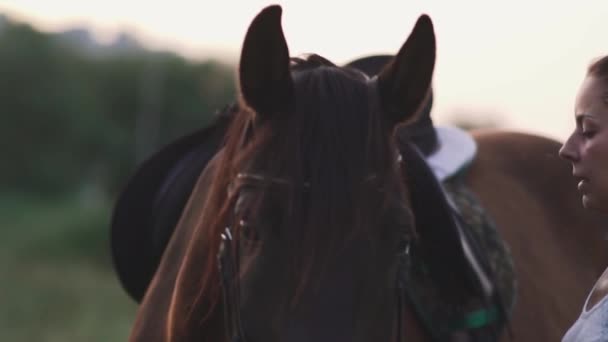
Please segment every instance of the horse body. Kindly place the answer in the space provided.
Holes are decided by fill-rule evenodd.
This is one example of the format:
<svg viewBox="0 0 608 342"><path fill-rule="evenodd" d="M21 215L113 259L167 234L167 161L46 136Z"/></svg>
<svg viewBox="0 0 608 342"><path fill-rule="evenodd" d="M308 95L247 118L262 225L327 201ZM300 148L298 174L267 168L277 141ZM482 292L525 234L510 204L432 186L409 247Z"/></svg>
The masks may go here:
<svg viewBox="0 0 608 342"><path fill-rule="evenodd" d="M525 134L493 131L483 131L475 134L479 149L477 157L468 172L467 182L496 223L498 229L510 248L514 261L518 284L516 302L511 320L515 341L558 341L579 314L586 295L597 277L601 274L608 261L608 252L601 228L601 219L583 209L579 202L575 184L570 175L567 165L558 158L559 143L549 139Z"/></svg>

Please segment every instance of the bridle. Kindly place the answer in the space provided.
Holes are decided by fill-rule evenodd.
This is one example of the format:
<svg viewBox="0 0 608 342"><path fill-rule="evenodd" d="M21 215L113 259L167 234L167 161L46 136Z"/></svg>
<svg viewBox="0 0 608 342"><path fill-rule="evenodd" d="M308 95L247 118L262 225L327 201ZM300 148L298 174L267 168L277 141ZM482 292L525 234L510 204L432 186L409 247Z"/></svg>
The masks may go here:
<svg viewBox="0 0 608 342"><path fill-rule="evenodd" d="M233 235L230 227L226 227L221 235L221 242L220 249L218 253L218 263L219 267L222 291L224 307L224 319L226 332L229 337L231 342L247 342L242 324L239 305L240 291L239 268L238 259L239 261L239 247L235 248L236 256L233 257L232 244L233 246Z"/></svg>
<svg viewBox="0 0 608 342"><path fill-rule="evenodd" d="M221 234L221 239L219 251L217 257L223 297L225 329L230 342L248 342L243 327L240 308L240 269L239 265L240 255L239 245L234 243L233 229L229 223ZM403 326L406 284L410 267L410 252L411 238L403 234L398 244L396 281L395 288L397 300L397 323L395 337L395 342L402 342L404 335ZM260 174L250 173L239 173L236 178L240 181L248 181L263 182L275 185L291 185L290 181L281 178L269 177ZM309 183L305 183L301 186L306 190L311 187ZM370 175L365 181L373 180L376 175ZM402 159L400 155L397 162L401 163Z"/></svg>

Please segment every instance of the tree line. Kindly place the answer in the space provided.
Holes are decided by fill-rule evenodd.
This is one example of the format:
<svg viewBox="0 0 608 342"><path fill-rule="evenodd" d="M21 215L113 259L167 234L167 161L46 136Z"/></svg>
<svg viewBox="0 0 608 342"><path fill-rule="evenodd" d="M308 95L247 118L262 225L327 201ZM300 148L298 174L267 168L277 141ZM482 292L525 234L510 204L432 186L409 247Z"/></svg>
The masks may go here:
<svg viewBox="0 0 608 342"><path fill-rule="evenodd" d="M103 54L87 52L84 48L63 39L57 34L42 32L27 24L8 21L0 30L0 116L3 122L0 126L0 153L3 157L3 165L0 169L0 189L10 192L26 192L49 195L73 192L88 186L108 195L115 194L133 171L137 163L171 140L206 125L216 111L234 99L234 67L212 60L201 62L191 61L172 53L146 50L142 48L122 50Z"/></svg>

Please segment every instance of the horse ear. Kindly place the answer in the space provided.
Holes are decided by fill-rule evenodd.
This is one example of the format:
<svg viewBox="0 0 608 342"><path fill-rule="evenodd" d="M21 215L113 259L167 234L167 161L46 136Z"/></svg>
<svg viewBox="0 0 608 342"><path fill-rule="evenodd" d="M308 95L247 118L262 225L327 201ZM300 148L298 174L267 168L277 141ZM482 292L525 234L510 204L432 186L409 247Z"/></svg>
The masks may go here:
<svg viewBox="0 0 608 342"><path fill-rule="evenodd" d="M418 20L412 32L394 59L383 68L378 77L378 89L382 105L387 115L387 119L392 126L415 117L429 93L433 74L436 54L436 47L435 36L432 21L427 15L421 15Z"/></svg>
<svg viewBox="0 0 608 342"><path fill-rule="evenodd" d="M248 30L244 41L239 64L239 82L242 101L256 112L258 116L269 117L284 109L291 99L293 92L293 83L289 68L290 59L287 44L281 26L281 18L282 10L280 6L274 5L265 8L255 17Z"/></svg>

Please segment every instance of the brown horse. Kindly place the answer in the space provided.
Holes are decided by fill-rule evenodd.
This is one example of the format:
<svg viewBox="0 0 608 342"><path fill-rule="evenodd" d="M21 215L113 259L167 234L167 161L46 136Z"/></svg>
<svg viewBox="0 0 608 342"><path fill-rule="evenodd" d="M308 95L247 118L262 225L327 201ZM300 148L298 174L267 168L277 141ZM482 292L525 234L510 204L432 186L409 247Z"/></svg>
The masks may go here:
<svg viewBox="0 0 608 342"><path fill-rule="evenodd" d="M275 5L262 11L252 23L245 38L239 68L240 108L226 137L226 144L201 175L140 307L130 341L321 341L431 341L429 331L422 326L412 307L401 297L404 253L426 233L418 230L411 204L420 199L409 195L407 154L401 159L392 134L395 127L412 119L428 94L435 62L435 38L430 18L421 16L411 34L392 62L376 77L371 79L353 69L340 68L315 54L306 59L290 59L280 23L281 9ZM580 310L584 296L608 260L598 219L581 210L567 166L557 159L558 142L516 133L484 132L475 135L480 150L469 171L467 181L495 221L513 254L518 282L517 301L510 321L515 341L558 341ZM454 295L471 292L472 283L454 249L426 246L440 262L432 269L441 290Z"/></svg>

